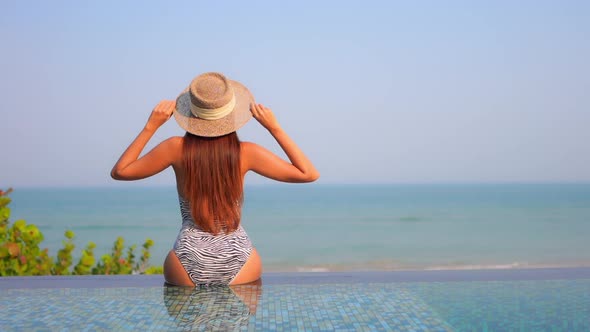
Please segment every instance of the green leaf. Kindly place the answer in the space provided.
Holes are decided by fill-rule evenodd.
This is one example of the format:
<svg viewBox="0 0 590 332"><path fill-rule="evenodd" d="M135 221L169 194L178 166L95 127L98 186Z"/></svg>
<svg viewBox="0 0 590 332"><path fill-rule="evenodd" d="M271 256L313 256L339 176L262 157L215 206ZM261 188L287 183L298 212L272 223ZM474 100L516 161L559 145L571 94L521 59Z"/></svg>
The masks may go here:
<svg viewBox="0 0 590 332"><path fill-rule="evenodd" d="M95 260L94 256L86 256L81 259L81 261L82 265L87 266L91 266L95 264Z"/></svg>
<svg viewBox="0 0 590 332"><path fill-rule="evenodd" d="M1 246L0 249L0 259L4 258L8 256L9 256L9 251L7 247L5 246Z"/></svg>
<svg viewBox="0 0 590 332"><path fill-rule="evenodd" d="M8 220L8 219L10 216L10 212L11 212L10 208L6 207L2 207L4 208L0 208L0 220Z"/></svg>
<svg viewBox="0 0 590 332"><path fill-rule="evenodd" d="M18 220L14 223L13 228L20 230L24 228L26 224L26 221L21 219L22 220Z"/></svg>

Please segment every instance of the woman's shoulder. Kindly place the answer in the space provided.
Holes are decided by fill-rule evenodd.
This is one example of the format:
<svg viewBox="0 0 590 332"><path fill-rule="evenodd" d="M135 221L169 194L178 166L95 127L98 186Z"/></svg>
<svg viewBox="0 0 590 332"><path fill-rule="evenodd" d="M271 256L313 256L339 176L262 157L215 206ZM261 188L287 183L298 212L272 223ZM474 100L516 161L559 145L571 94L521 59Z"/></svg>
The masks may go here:
<svg viewBox="0 0 590 332"><path fill-rule="evenodd" d="M241 149L244 150L250 149L254 147L253 146L257 145L256 144L252 142L246 141L241 141L240 144Z"/></svg>
<svg viewBox="0 0 590 332"><path fill-rule="evenodd" d="M254 154L263 149L261 146L253 142L247 141L241 141L240 144L240 148L241 154L242 156L246 156Z"/></svg>
<svg viewBox="0 0 590 332"><path fill-rule="evenodd" d="M240 153L241 167L243 171L243 172L247 172L250 168L250 164L251 164L250 160L255 152L259 146L255 143L247 141L241 141L240 144Z"/></svg>
<svg viewBox="0 0 590 332"><path fill-rule="evenodd" d="M174 161L174 163L182 158L183 144L184 138L180 136L172 136L161 142L160 145L166 150L170 157L170 159Z"/></svg>
<svg viewBox="0 0 590 332"><path fill-rule="evenodd" d="M184 137L182 136L172 136L165 140L168 141L169 141L177 143L182 143L184 141Z"/></svg>
<svg viewBox="0 0 590 332"><path fill-rule="evenodd" d="M173 136L164 140L161 144L164 144L169 147L174 148L181 148L183 144L184 138L185 137L179 136Z"/></svg>

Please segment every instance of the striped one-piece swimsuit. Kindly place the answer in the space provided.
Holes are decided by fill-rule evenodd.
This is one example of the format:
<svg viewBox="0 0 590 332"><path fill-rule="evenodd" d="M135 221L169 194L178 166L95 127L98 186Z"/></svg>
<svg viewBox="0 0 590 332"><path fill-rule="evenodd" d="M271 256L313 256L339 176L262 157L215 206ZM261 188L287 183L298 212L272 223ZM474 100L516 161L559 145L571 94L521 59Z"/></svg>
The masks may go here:
<svg viewBox="0 0 590 332"><path fill-rule="evenodd" d="M226 234L222 233L215 235L200 229L191 216L189 202L179 196L182 226L174 245L174 251L184 268L195 285L201 285L230 284L247 261L252 251L252 244L247 234L241 225L233 232Z"/></svg>

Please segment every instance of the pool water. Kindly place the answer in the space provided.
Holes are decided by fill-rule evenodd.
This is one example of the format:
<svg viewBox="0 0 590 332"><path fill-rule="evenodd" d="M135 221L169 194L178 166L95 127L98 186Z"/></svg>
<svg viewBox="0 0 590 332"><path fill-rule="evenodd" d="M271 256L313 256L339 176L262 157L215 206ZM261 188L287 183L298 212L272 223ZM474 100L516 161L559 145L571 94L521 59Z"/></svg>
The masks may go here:
<svg viewBox="0 0 590 332"><path fill-rule="evenodd" d="M529 278L472 278L465 274L460 278L438 277L428 280L410 281L428 272L418 273L411 278L369 277L361 273L349 278L341 274L295 278L277 276L263 280L261 284L228 287L188 288L164 286L158 277L150 279L136 278L140 286L128 286L134 279L95 279L84 277L59 279L11 278L0 281L0 331L49 331L66 329L96 331L146 330L259 331L275 330L354 331L590 331L590 279L587 271L581 275L562 274L566 278L548 279L543 277L543 272L536 273L532 271Z"/></svg>

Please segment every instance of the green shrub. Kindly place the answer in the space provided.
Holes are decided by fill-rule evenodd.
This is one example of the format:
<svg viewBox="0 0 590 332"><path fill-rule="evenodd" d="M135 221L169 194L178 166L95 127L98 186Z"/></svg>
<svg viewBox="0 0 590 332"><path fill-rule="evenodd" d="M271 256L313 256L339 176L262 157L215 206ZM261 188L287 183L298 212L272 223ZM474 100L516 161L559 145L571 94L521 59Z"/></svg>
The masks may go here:
<svg viewBox="0 0 590 332"><path fill-rule="evenodd" d="M27 223L23 220L17 220L11 226L9 220L11 210L8 206L11 200L7 195L13 190L9 189L5 191L0 190L0 276L53 275L67 275L74 274L78 275L95 274L135 274L139 273L152 274L162 274L162 267L149 266L150 250L154 243L151 239L147 239L143 245L141 257L136 262L135 251L136 246L132 245L126 248L122 237L118 237L114 243L111 253L103 255L98 263L94 255L95 243L91 242L82 250L80 259L72 269L73 259L72 254L75 248L73 241L75 234L70 230L66 230L62 248L58 251L56 259L48 255L48 249L40 249L40 244L44 239L43 235L35 225Z"/></svg>

